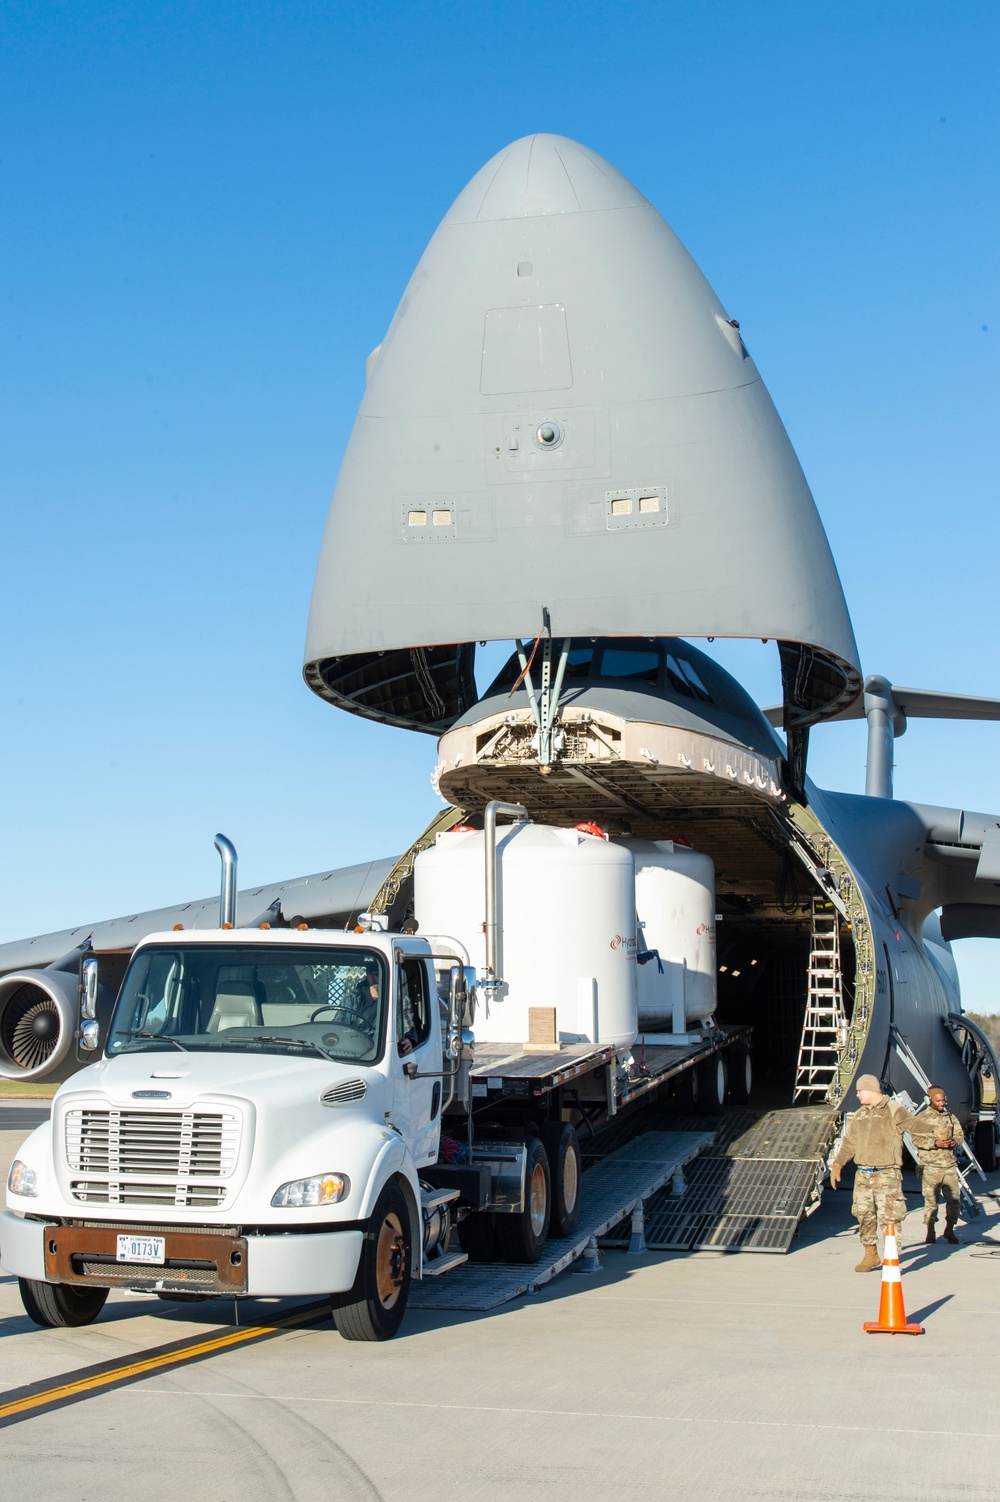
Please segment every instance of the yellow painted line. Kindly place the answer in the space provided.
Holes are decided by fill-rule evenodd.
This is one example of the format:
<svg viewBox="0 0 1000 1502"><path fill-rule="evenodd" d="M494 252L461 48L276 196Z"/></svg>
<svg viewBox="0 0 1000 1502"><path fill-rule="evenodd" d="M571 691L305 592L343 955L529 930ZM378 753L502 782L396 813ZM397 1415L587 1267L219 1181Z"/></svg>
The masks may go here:
<svg viewBox="0 0 1000 1502"><path fill-rule="evenodd" d="M136 1379L146 1374L235 1346L258 1340L287 1328L314 1320L323 1311L314 1305L267 1325L253 1326L193 1342L188 1345L154 1356L126 1363L118 1367L46 1389L0 1405L0 1421L43 1407L95 1392L106 1387Z"/></svg>

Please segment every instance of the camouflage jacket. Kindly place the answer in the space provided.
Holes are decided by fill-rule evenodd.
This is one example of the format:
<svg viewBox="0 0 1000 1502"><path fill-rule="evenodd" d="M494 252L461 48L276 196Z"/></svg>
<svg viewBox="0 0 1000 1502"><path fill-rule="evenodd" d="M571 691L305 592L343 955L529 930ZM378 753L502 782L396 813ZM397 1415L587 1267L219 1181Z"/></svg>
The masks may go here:
<svg viewBox="0 0 1000 1502"><path fill-rule="evenodd" d="M916 1120L923 1135L919 1141L914 1135L915 1145L918 1149L919 1166L954 1167L956 1162L954 1149L936 1148L933 1143L938 1139L953 1139L958 1147L964 1140L963 1130L957 1118L948 1111L939 1112L929 1106L918 1114ZM926 1133L934 1133L929 1138Z"/></svg>
<svg viewBox="0 0 1000 1502"><path fill-rule="evenodd" d="M904 1132L910 1132L921 1146L927 1137L927 1128L903 1106L884 1095L876 1104L861 1107L849 1117L843 1141L831 1166L841 1167L853 1158L858 1165L871 1168L899 1167L902 1162L902 1137Z"/></svg>

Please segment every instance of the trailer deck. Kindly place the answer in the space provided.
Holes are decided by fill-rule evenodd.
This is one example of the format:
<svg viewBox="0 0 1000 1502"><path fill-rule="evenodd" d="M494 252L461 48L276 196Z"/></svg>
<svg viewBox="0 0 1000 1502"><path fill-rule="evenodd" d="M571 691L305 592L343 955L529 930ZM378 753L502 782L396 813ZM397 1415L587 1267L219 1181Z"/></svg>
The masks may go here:
<svg viewBox="0 0 1000 1502"><path fill-rule="evenodd" d="M605 1236L612 1228L627 1221L626 1236L632 1236L632 1216L657 1192L669 1194L672 1181L713 1142L713 1132L703 1129L693 1131L644 1133L584 1172L581 1183L581 1211L577 1227L569 1237L549 1240L539 1262L528 1265L481 1263L467 1263L438 1278L427 1278L412 1284L408 1303L414 1308L486 1311L538 1289L588 1253L595 1256L597 1239Z"/></svg>
<svg viewBox="0 0 1000 1502"><path fill-rule="evenodd" d="M611 1045L566 1044L547 1052L529 1052L515 1042L488 1042L476 1040L474 1064L470 1072L473 1099L540 1096L581 1076L613 1063L616 1051ZM743 1037L750 1039L749 1027L718 1027L695 1042L678 1044L646 1043L640 1034L632 1048L633 1062L619 1074L609 1115L645 1096Z"/></svg>

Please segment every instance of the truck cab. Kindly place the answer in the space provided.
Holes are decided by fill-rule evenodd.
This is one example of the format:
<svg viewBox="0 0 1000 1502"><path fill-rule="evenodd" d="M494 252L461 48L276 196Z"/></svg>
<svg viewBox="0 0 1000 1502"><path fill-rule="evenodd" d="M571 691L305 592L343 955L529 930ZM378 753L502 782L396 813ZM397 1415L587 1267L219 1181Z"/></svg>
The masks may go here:
<svg viewBox="0 0 1000 1502"><path fill-rule="evenodd" d="M154 933L132 955L100 1057L59 1088L50 1121L25 1142L12 1174L0 1234L4 1265L19 1275L28 1311L45 1324L85 1323L99 1311L113 1285L173 1296L331 1294L342 1323L364 1338L385 1338L401 1320L411 1273L421 1276L425 1257L443 1251L446 1194L421 1191L420 1171L438 1159L442 1110L449 1100L461 1045L457 965L443 985L426 940L402 935L278 929ZM424 1233L436 1213L435 1235Z"/></svg>

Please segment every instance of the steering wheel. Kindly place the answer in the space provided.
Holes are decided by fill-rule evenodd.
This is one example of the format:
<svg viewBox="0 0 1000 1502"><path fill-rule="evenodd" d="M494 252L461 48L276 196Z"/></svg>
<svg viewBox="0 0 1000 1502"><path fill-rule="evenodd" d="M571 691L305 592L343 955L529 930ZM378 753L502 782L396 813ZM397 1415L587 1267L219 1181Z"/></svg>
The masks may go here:
<svg viewBox="0 0 1000 1502"><path fill-rule="evenodd" d="M322 1013L328 1011L334 1014L341 1014L339 1019L360 1030L365 1030L363 1020L360 1013L341 1004L327 1003L316 1008L310 1017L309 1022L315 1022Z"/></svg>

